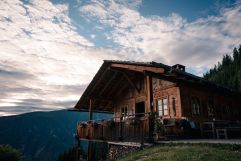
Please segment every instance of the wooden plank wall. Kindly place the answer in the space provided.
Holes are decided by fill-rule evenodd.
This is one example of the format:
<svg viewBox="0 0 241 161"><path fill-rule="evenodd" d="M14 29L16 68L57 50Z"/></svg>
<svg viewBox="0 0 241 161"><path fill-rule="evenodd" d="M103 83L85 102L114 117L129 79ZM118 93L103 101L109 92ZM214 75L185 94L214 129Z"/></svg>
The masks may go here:
<svg viewBox="0 0 241 161"><path fill-rule="evenodd" d="M136 85L139 87L141 87L139 92L135 89L129 84L128 86L122 93L114 103L115 105L115 117L121 117L121 108L128 106L128 111L132 111L134 115L135 111L135 107L136 103L143 102L145 102L145 107L146 111L144 112L149 112L148 104L147 99L147 78L144 76L140 76L133 80L135 85ZM128 83L127 81L126 83Z"/></svg>
<svg viewBox="0 0 241 161"><path fill-rule="evenodd" d="M229 95L224 93L216 92L204 87L200 87L189 85L180 85L167 81L155 78L152 78L152 86L153 94L149 95L153 98L153 102L154 110L158 109L157 108L157 100L166 97L168 98L169 115L162 118L177 118L186 117L195 120L199 122L205 121L209 121L214 119L219 120L219 119L226 120L241 120L241 98L233 98ZM141 77L137 77L134 81L135 84L142 87L140 93L130 85L123 91L119 98L115 102L115 117L121 117L121 108L127 106L131 110L135 113L135 107L136 103L144 101L145 102L146 112L150 112L150 106L151 102L149 101L147 89L148 89L148 77L143 76ZM191 97L195 97L200 99L200 115L193 115L191 107ZM208 116L207 109L207 103L210 98L213 99L214 109L214 116L212 117ZM176 115L174 117L174 112L172 106L172 98L175 98ZM227 114L226 105L231 105L232 110Z"/></svg>
<svg viewBox="0 0 241 161"><path fill-rule="evenodd" d="M231 96L230 94L223 93L215 91L212 90L204 87L191 86L185 85L180 86L181 91L182 107L183 112L183 116L186 117L190 118L199 122L205 121L209 121L214 119L217 120L240 120L241 118L241 98ZM199 98L200 102L200 115L193 115L192 112L191 103L191 99L194 97ZM214 110L214 116L208 116L207 104L209 100L213 100ZM230 106L230 112L228 111L227 110L227 106Z"/></svg>
<svg viewBox="0 0 241 161"><path fill-rule="evenodd" d="M182 116L181 105L180 95L179 88L176 84L171 82L155 78L152 79L153 87L153 97L154 109L157 110L157 103L158 99L167 98L168 98L168 103L169 115L167 116L162 117L164 118L178 118ZM174 113L172 106L172 98L176 99L175 100L175 104L176 114L175 116Z"/></svg>

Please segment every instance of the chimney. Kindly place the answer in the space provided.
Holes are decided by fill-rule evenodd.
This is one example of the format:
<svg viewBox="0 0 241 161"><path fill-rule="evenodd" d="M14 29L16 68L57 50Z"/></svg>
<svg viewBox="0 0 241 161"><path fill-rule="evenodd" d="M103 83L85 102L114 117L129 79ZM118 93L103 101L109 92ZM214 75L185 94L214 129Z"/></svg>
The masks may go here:
<svg viewBox="0 0 241 161"><path fill-rule="evenodd" d="M184 72L185 72L185 66L180 64L176 64L171 67L174 69L180 70Z"/></svg>

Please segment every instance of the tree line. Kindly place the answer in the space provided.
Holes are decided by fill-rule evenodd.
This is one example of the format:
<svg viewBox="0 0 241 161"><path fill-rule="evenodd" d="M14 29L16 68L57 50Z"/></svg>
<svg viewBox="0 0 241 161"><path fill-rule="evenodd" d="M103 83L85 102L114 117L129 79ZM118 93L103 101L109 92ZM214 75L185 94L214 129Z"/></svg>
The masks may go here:
<svg viewBox="0 0 241 161"><path fill-rule="evenodd" d="M21 161L23 160L23 156L22 155L18 150L14 148L9 145L0 145L0 161Z"/></svg>
<svg viewBox="0 0 241 161"><path fill-rule="evenodd" d="M241 46L240 44L239 48L234 47L232 54L229 55L229 54L224 55L222 61L215 64L213 68L212 68L205 74L204 75L204 79L208 80L215 83L229 88L232 89L241 91Z"/></svg>

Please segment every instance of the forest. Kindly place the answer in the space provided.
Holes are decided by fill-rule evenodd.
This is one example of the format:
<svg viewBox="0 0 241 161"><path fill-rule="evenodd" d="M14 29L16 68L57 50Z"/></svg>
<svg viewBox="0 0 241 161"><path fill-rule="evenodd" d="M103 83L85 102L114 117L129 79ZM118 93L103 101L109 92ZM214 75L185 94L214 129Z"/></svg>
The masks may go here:
<svg viewBox="0 0 241 161"><path fill-rule="evenodd" d="M227 54L223 56L222 61L215 64L213 68L212 68L205 74L204 75L204 79L208 80L217 84L220 85L227 87L234 90L238 90L241 91L241 46L240 44L239 48L234 47L232 54Z"/></svg>

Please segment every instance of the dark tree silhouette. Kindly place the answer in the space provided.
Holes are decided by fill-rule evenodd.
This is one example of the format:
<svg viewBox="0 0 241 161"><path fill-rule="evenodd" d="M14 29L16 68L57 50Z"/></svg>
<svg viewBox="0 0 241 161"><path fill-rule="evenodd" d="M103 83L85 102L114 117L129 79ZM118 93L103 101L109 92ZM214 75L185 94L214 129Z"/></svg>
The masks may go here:
<svg viewBox="0 0 241 161"><path fill-rule="evenodd" d="M211 69L205 75L204 73L204 78L210 81L227 87L236 90L241 90L241 44L238 49L236 48L234 48L232 56L230 55L224 55L222 61L220 62Z"/></svg>
<svg viewBox="0 0 241 161"><path fill-rule="evenodd" d="M0 161L22 161L22 157L21 153L17 150L13 148L9 145L0 145Z"/></svg>

